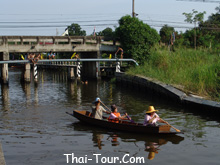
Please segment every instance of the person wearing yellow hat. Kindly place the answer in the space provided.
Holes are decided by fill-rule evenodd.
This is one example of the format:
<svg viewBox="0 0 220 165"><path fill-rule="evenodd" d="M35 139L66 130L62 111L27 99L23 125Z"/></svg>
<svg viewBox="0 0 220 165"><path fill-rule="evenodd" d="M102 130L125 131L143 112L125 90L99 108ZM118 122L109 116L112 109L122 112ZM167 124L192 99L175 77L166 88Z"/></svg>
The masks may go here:
<svg viewBox="0 0 220 165"><path fill-rule="evenodd" d="M157 126L157 122L166 123L160 119L160 118L155 112L159 111L157 110L155 110L154 106L149 106L148 111L146 111L146 113L144 121L144 125L147 126Z"/></svg>

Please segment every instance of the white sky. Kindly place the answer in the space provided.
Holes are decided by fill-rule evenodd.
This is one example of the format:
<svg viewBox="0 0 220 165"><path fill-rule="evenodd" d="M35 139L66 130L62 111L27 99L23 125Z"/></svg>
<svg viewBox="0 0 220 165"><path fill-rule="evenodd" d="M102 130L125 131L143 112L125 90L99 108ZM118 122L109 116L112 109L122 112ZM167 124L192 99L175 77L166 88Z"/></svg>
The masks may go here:
<svg viewBox="0 0 220 165"><path fill-rule="evenodd" d="M66 27L72 23L78 23L87 33L89 36L93 31L95 25L96 28L96 32L100 31L108 27L114 28L113 27L118 25L118 20L123 16L129 14L131 15L132 9L132 0L0 0L0 4L1 8L0 13L0 35L56 35L58 31L60 36L64 31ZM176 30L186 30L177 27L193 27L189 24L184 23L185 17L181 14L184 12L190 12L194 9L200 12L206 11L207 13L205 19L212 13L215 13L215 7L220 5L216 3L188 2L172 0L135 0L135 12L139 14L138 17L139 18L154 28L158 30L165 24L176 27Z"/></svg>

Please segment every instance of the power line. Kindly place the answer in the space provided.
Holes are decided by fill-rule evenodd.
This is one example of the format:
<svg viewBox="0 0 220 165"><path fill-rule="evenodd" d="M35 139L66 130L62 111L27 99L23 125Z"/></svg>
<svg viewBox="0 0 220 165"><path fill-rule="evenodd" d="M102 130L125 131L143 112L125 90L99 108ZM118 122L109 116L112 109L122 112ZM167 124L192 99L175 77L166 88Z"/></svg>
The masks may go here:
<svg viewBox="0 0 220 165"><path fill-rule="evenodd" d="M12 24L16 23L20 24L24 24L28 23L29 24L33 24L38 23L36 24L40 23L44 24L57 23L71 23L75 22L73 23L81 22L79 23L92 22L106 22L119 21L117 20L94 20L90 21L54 21L48 22L36 21L32 22L22 21L18 22L20 21L11 22L7 21L3 22L0 22L0 24Z"/></svg>
<svg viewBox="0 0 220 165"><path fill-rule="evenodd" d="M51 21L47 22L43 21L33 21L29 22L25 21L8 21L0 22L0 28L3 29L10 28L10 29L33 28L59 28L57 27L65 28L69 25L66 25L73 22L76 23L81 23L80 26L85 27L92 27L96 26L99 27L116 26L119 24L117 23L112 23L114 22L118 22L118 20L112 19L110 20L92 20L88 21L84 20L80 21ZM162 27L165 25L167 25L176 28L186 29L193 28L192 26L180 26L182 25L186 25L189 23L183 22L168 21L154 20L141 20L146 23L150 26L155 27ZM214 30L219 28L214 28L210 26L214 25L216 24L210 24L208 25L204 25L207 27L202 27L202 29L212 29ZM93 24L85 24L87 23L95 23ZM174 24L179 24L177 25Z"/></svg>
<svg viewBox="0 0 220 165"><path fill-rule="evenodd" d="M212 3L220 3L220 1L206 0L175 0L178 1L182 1L195 2L199 2Z"/></svg>

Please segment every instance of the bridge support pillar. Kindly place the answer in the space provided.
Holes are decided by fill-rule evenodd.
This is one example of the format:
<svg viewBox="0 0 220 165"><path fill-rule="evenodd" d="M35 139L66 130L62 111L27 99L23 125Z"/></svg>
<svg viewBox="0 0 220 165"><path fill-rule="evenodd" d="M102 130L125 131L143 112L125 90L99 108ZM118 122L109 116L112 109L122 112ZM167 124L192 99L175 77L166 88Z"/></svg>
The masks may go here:
<svg viewBox="0 0 220 165"><path fill-rule="evenodd" d="M8 105L10 105L9 92L9 86L4 84L0 86L2 87L1 88L2 100L3 110L7 111L10 110L10 106Z"/></svg>
<svg viewBox="0 0 220 165"><path fill-rule="evenodd" d="M34 78L34 82L38 82L38 76L37 65L35 64L33 64L33 72Z"/></svg>
<svg viewBox="0 0 220 165"><path fill-rule="evenodd" d="M68 80L72 81L75 80L74 69L74 67L68 67Z"/></svg>
<svg viewBox="0 0 220 165"><path fill-rule="evenodd" d="M31 82L30 73L31 67L30 63L26 63L24 69L23 74L23 78L24 82L29 83Z"/></svg>
<svg viewBox="0 0 220 165"><path fill-rule="evenodd" d="M96 78L96 79L100 78L100 62L89 61L87 62L83 62L82 65L83 65L82 68L82 77L85 78ZM87 58L85 59L90 59L99 58L100 56L100 52L98 51L97 53L93 52L81 54L81 58L83 59Z"/></svg>
<svg viewBox="0 0 220 165"><path fill-rule="evenodd" d="M76 68L77 79L80 79L81 77L81 69L80 62L77 62L77 70Z"/></svg>
<svg viewBox="0 0 220 165"><path fill-rule="evenodd" d="M1 67L1 83L4 84L8 84L9 83L8 74L8 64L2 64ZM9 53L7 52L1 52L0 56L0 60L2 61L7 60L9 60Z"/></svg>
<svg viewBox="0 0 220 165"><path fill-rule="evenodd" d="M118 60L116 63L116 72L120 72L120 62Z"/></svg>

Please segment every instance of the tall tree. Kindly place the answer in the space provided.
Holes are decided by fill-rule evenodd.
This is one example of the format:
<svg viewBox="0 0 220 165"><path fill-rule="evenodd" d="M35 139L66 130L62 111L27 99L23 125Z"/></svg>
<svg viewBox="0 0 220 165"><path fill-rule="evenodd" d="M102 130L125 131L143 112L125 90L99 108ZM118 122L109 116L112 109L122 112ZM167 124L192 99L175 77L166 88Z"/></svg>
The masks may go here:
<svg viewBox="0 0 220 165"><path fill-rule="evenodd" d="M204 36L205 35L212 36L209 38L210 48L211 46L211 45L220 47L218 46L220 46L219 42L220 44L220 14L218 11L216 14L212 14L211 17L210 15L207 21L205 21L199 25L199 27L201 30Z"/></svg>
<svg viewBox="0 0 220 165"><path fill-rule="evenodd" d="M160 30L160 34L161 40L162 42L168 45L171 41L171 37L174 31L175 31L174 28L167 25L164 25Z"/></svg>
<svg viewBox="0 0 220 165"><path fill-rule="evenodd" d="M147 58L150 53L151 48L155 43L159 41L160 37L156 30L151 28L149 25L145 24L137 18L132 18L132 17L128 15L123 17L119 20L119 26L116 30L116 37L120 38L121 47L124 49L124 55L133 58L139 62L139 63L143 63Z"/></svg>
<svg viewBox="0 0 220 165"><path fill-rule="evenodd" d="M186 19L185 18L185 22L192 23L194 23L194 47L196 50L196 27L198 22L198 24L202 22L203 22L204 16L206 14L205 10L204 12L199 12L193 9L192 12L193 13L185 13L184 11L183 15L185 15Z"/></svg>
<svg viewBox="0 0 220 165"><path fill-rule="evenodd" d="M104 40L111 40L115 38L115 32L110 28L108 27L104 29L104 30L97 33L98 36L104 36Z"/></svg>
<svg viewBox="0 0 220 165"><path fill-rule="evenodd" d="M74 23L67 27L68 29L69 36L86 36L86 31L85 30L81 30L81 28L79 24L76 24Z"/></svg>

